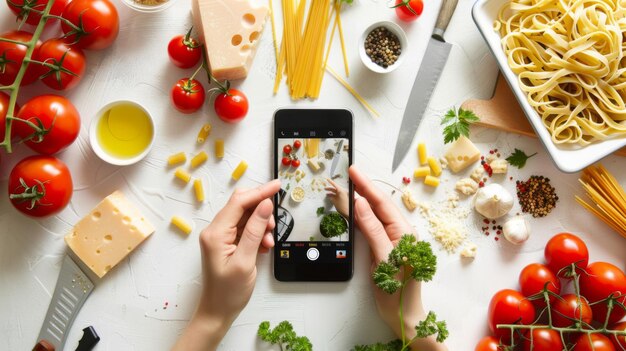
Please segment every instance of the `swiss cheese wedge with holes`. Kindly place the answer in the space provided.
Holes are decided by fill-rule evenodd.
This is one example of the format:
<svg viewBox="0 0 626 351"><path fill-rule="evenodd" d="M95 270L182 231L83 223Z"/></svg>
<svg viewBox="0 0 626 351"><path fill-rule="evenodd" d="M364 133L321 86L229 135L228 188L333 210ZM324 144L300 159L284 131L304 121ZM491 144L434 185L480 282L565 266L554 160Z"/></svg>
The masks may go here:
<svg viewBox="0 0 626 351"><path fill-rule="evenodd" d="M122 192L117 191L108 196L93 209L89 214L79 221L65 238L66 243L72 250L97 276L101 278L122 260L150 235L155 231L154 227L139 211L136 206L128 201Z"/></svg>
<svg viewBox="0 0 626 351"><path fill-rule="evenodd" d="M250 70L257 46L268 12L268 8L263 6L257 7L252 7L248 0L192 0L193 23L200 36L200 40L204 42L211 73L218 80L228 79L232 80L245 78Z"/></svg>

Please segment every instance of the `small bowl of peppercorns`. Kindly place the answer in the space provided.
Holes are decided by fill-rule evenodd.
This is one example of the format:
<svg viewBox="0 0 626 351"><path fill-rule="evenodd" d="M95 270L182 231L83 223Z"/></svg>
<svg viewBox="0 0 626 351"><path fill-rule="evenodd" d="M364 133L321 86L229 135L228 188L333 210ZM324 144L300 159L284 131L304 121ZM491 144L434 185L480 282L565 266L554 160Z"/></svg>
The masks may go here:
<svg viewBox="0 0 626 351"><path fill-rule="evenodd" d="M361 37L359 45L359 52L362 62L371 70L378 73L387 73L396 69L402 62L404 58L403 51L406 51L407 45L407 40L406 35L402 28L395 23L390 21L380 21L371 25L366 29Z"/></svg>

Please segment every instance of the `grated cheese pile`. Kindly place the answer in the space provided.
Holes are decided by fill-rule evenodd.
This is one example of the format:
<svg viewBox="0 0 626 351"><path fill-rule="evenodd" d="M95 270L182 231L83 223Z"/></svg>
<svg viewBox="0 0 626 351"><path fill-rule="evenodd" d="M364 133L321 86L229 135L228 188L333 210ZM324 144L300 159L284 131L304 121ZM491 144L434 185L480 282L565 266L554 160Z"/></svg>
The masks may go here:
<svg viewBox="0 0 626 351"><path fill-rule="evenodd" d="M450 195L447 200L433 205L423 202L418 204L419 212L429 222L429 231L436 241L440 243L444 249L450 253L454 253L458 248L462 246L466 239L468 230L465 219L467 219L470 213L469 208L459 207L459 199L458 195Z"/></svg>

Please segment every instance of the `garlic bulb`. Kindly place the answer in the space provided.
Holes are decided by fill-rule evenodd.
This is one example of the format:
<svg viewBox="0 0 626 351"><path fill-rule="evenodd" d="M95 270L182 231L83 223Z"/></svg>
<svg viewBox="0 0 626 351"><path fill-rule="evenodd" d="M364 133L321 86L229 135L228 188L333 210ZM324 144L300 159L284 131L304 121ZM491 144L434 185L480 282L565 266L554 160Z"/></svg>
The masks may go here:
<svg viewBox="0 0 626 351"><path fill-rule="evenodd" d="M513 208L513 198L511 194L499 184L490 184L480 189L476 194L473 200L474 207L480 214L489 219L497 219L507 214Z"/></svg>
<svg viewBox="0 0 626 351"><path fill-rule="evenodd" d="M513 244L518 245L524 242L529 239L530 233L530 227L528 221L524 217L520 216L516 216L511 218L504 224L503 228L503 232L504 236L507 240Z"/></svg>

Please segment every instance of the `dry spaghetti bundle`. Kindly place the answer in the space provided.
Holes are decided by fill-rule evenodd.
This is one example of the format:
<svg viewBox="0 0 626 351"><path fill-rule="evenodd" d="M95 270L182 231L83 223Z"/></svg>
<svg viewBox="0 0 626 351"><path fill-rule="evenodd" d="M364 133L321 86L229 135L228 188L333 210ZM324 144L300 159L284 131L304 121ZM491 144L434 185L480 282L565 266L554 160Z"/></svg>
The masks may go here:
<svg viewBox="0 0 626 351"><path fill-rule="evenodd" d="M582 176L579 180L582 184L588 197L594 205L587 202L579 196L576 196L576 201L602 220L622 236L626 239L626 194L623 189L612 174L601 165L597 166L590 166L583 171Z"/></svg>

